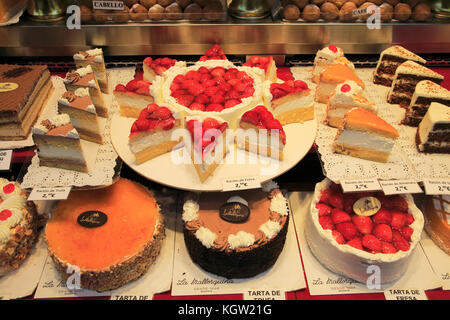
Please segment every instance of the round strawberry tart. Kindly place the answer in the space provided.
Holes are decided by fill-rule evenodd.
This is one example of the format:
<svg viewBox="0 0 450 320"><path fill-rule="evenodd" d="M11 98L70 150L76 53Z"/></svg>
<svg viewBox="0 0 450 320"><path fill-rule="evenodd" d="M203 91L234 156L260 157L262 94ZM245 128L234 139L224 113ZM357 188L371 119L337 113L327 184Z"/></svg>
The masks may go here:
<svg viewBox="0 0 450 320"><path fill-rule="evenodd" d="M159 207L151 192L141 185L126 179L122 178L112 186L94 191L72 191L66 201L62 201L57 204L46 227L45 234L49 253L62 277L66 281L72 273L68 273L68 267L75 266L80 270L80 286L100 292L117 288L144 275L159 254L164 236L164 223Z"/></svg>
<svg viewBox="0 0 450 320"><path fill-rule="evenodd" d="M326 179L316 186L310 210L306 218L305 233L308 244L312 252L319 261L330 270L366 284L369 277L368 266L375 265L380 268L381 283L388 283L397 279L405 272L412 254L420 239L424 224L422 212L415 205L411 195L405 195L385 196L383 192L342 193L340 186Z"/></svg>
<svg viewBox="0 0 450 320"><path fill-rule="evenodd" d="M37 215L35 206L33 202L27 200L27 195L19 186L18 182L12 182L0 177L0 277L11 271L17 269L29 254L37 237Z"/></svg>
<svg viewBox="0 0 450 320"><path fill-rule="evenodd" d="M248 278L265 271L274 265L284 246L289 222L289 212L287 200L278 188L270 190L247 190L236 192L229 192L201 194L193 199L186 200L183 206L184 236L186 246L192 261L207 271L228 278Z"/></svg>

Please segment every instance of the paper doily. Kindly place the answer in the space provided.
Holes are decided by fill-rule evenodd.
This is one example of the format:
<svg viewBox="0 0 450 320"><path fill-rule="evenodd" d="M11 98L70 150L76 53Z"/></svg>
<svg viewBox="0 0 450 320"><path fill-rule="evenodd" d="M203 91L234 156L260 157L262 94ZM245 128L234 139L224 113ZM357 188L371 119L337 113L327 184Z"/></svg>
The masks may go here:
<svg viewBox="0 0 450 320"><path fill-rule="evenodd" d="M106 186L111 184L115 173L114 169L116 165L117 154L114 149L111 143L110 130L111 120L113 116L119 109L118 105L112 94L103 94L106 104L109 108L109 116L105 121L103 135L104 145L91 144L95 146L96 154L88 156L93 157L92 164L88 161L89 173L84 173L62 169L39 166L39 159L37 155L34 156L20 186L25 189L37 187L65 187L72 186L76 187L93 186ZM118 83L126 83L134 77L135 68L118 68L107 70L110 92ZM47 115L57 114L57 99L65 92L65 88L62 77L52 77L52 79L55 89L47 110L45 110Z"/></svg>

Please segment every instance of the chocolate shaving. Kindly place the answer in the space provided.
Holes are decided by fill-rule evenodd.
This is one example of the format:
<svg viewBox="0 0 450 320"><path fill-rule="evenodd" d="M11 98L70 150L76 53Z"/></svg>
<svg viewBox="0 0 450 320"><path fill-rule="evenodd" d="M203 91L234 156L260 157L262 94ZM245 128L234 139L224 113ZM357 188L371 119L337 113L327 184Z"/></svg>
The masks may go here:
<svg viewBox="0 0 450 320"><path fill-rule="evenodd" d="M6 78L15 78L20 76L33 70L31 69L33 68L25 67L17 67L4 72L3 72L2 76Z"/></svg>
<svg viewBox="0 0 450 320"><path fill-rule="evenodd" d="M80 80L80 75L76 72L71 72L66 75L66 80L70 82L71 83L72 83L76 82Z"/></svg>
<svg viewBox="0 0 450 320"><path fill-rule="evenodd" d="M57 127L53 124L47 119L41 122L41 125L48 129L48 131L52 130L56 128Z"/></svg>
<svg viewBox="0 0 450 320"><path fill-rule="evenodd" d="M69 101L67 102L73 102L77 97L73 92L67 91L62 95L62 98L66 99L67 100Z"/></svg>

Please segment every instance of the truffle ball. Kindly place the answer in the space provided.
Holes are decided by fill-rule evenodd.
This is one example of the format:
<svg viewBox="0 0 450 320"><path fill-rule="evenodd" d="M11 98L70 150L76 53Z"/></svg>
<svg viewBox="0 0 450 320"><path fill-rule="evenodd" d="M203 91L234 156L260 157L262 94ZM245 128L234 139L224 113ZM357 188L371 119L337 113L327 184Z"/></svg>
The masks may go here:
<svg viewBox="0 0 450 320"><path fill-rule="evenodd" d="M203 17L207 20L222 20L224 17L224 9L222 5L219 1L215 1L206 5L203 9Z"/></svg>
<svg viewBox="0 0 450 320"><path fill-rule="evenodd" d="M361 20L365 21L374 13L371 11L366 11L368 12L357 17ZM365 2L358 8L360 9L364 9L374 5L374 3L370 2Z"/></svg>
<svg viewBox="0 0 450 320"><path fill-rule="evenodd" d="M201 7L196 3L191 3L185 8L184 13L186 19L191 20L201 20L203 16L203 12Z"/></svg>
<svg viewBox="0 0 450 320"><path fill-rule="evenodd" d="M431 17L431 10L430 6L426 3L420 3L414 7L413 12L413 19L416 21L426 21L430 19Z"/></svg>
<svg viewBox="0 0 450 320"><path fill-rule="evenodd" d="M338 7L339 10L345 2L346 3L349 0L327 0L327 1L332 3Z"/></svg>
<svg viewBox="0 0 450 320"><path fill-rule="evenodd" d="M130 18L129 13L130 9L126 6L125 5L123 11L117 11L113 18L115 22L119 22L122 23L127 22Z"/></svg>
<svg viewBox="0 0 450 320"><path fill-rule="evenodd" d="M394 11L394 7L388 3L383 3L380 7L380 13L381 17L380 17L382 21L387 22L391 21L393 17Z"/></svg>
<svg viewBox="0 0 450 320"><path fill-rule="evenodd" d="M407 4L403 3L399 3L395 6L394 11L394 18L400 21L407 21L411 16L412 12L411 7Z"/></svg>
<svg viewBox="0 0 450 320"><path fill-rule="evenodd" d="M131 20L136 21L142 21L147 19L148 15L148 10L142 5L140 4L136 4L132 6L129 13Z"/></svg>
<svg viewBox="0 0 450 320"><path fill-rule="evenodd" d="M162 20L165 18L164 13L164 7L158 4L156 4L150 8L148 12L149 19L154 20Z"/></svg>
<svg viewBox="0 0 450 320"><path fill-rule="evenodd" d="M306 21L315 21L319 19L321 14L320 9L317 5L313 4L307 4L303 10L301 17Z"/></svg>
<svg viewBox="0 0 450 320"><path fill-rule="evenodd" d="M165 7L164 13L166 19L171 20L179 20L183 19L183 11L181 7L175 2Z"/></svg>
<svg viewBox="0 0 450 320"><path fill-rule="evenodd" d="M339 13L339 20L342 21L347 22L356 20L356 19L353 15L352 11L356 9L357 9L357 7L355 3L349 1L344 4L343 5L340 10Z"/></svg>
<svg viewBox="0 0 450 320"><path fill-rule="evenodd" d="M338 7L334 4L330 2L325 2L320 8L321 13L321 17L325 20L329 21L332 20L336 20L339 16L339 11Z"/></svg>
<svg viewBox="0 0 450 320"><path fill-rule="evenodd" d="M299 19L300 15L300 10L298 6L293 4L289 4L283 8L283 10L282 14L284 19L289 20L295 20Z"/></svg>
<svg viewBox="0 0 450 320"><path fill-rule="evenodd" d="M157 1L155 0L139 0L139 3L148 9L157 3Z"/></svg>
<svg viewBox="0 0 450 320"><path fill-rule="evenodd" d="M175 0L157 0L157 4L158 4L164 7L164 8L175 2Z"/></svg>
<svg viewBox="0 0 450 320"><path fill-rule="evenodd" d="M302 9L307 5L309 1L307 0L292 0L291 2L297 6L301 9Z"/></svg>

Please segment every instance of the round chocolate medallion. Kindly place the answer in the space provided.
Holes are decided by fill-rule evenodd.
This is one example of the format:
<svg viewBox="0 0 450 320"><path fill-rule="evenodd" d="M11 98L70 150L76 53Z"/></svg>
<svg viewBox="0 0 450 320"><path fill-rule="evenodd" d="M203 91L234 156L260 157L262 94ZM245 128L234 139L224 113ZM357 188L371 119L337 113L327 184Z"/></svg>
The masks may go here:
<svg viewBox="0 0 450 320"><path fill-rule="evenodd" d="M77 219L78 224L86 228L95 228L99 227L103 225L107 222L107 215L100 211L93 210L89 211L86 211L80 214Z"/></svg>
<svg viewBox="0 0 450 320"><path fill-rule="evenodd" d="M249 207L242 203L238 202L227 202L227 203L221 206L219 210L220 217L224 220L233 223L242 223L248 220L250 214L250 210Z"/></svg>

